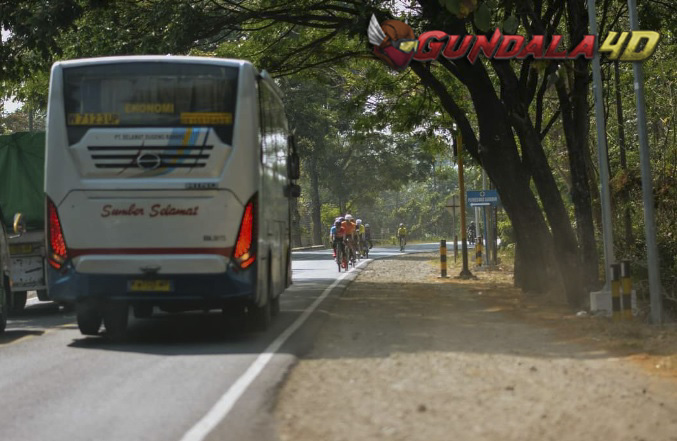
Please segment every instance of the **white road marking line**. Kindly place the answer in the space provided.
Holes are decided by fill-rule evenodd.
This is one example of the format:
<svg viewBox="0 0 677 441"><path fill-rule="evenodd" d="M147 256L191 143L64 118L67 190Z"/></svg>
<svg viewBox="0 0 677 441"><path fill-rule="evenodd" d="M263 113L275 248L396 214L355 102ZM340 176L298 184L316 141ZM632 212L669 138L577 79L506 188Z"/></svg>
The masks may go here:
<svg viewBox="0 0 677 441"><path fill-rule="evenodd" d="M268 346L222 396L202 419L195 424L181 439L181 441L202 441L228 414L232 409L237 401L265 367L279 349L286 341L309 317L319 305L340 282L357 268L370 261L368 258L335 280L330 286L326 288L318 298L283 332Z"/></svg>

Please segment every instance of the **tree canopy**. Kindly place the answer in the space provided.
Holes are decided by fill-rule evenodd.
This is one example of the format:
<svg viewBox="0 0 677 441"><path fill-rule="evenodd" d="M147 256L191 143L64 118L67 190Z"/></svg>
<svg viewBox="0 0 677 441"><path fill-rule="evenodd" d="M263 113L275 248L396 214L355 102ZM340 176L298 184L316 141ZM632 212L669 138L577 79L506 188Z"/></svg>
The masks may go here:
<svg viewBox="0 0 677 441"><path fill-rule="evenodd" d="M406 183L435 176L435 159L448 154L453 132L460 132L473 164L483 167L500 194L517 242L516 283L525 289L563 291L571 305L580 305L599 282L599 217L595 144L591 131L591 82L589 60L493 60L442 59L427 63L413 62L403 74L393 73L372 55L366 32L372 13L380 20L395 17L410 24L417 34L437 28L451 34L490 33L495 28L527 37L563 35L563 49L572 49L588 31L587 9L584 0L475 0L363 1L306 0L296 1L248 0L145 0L141 1L61 0L49 1L23 0L0 2L0 24L12 34L0 45L0 80L4 96L15 95L38 106L44 106L49 65L56 59L100 55L151 53L243 57L272 72L286 91L290 117L299 137L307 173L316 239L321 233L322 204L331 203L343 210L357 204L371 204L380 193L396 190ZM652 158L658 169L657 186L663 262L671 275L675 273L674 232L676 150L673 101L675 7L669 2L650 0L638 7L642 27L661 31L664 37L654 58L645 63L654 148ZM632 237L640 237L641 211L636 197L638 190L632 92L629 66L620 66L618 80L614 80L614 63L604 61L607 117L627 108L625 117L608 120L609 151L615 194L625 196L614 203L630 210ZM597 17L601 36L610 30L627 30L627 4L618 0L598 1ZM627 235L618 244L626 254L641 257L642 239L628 244ZM614 132L624 126L626 147ZM620 97L609 93L619 87Z"/></svg>

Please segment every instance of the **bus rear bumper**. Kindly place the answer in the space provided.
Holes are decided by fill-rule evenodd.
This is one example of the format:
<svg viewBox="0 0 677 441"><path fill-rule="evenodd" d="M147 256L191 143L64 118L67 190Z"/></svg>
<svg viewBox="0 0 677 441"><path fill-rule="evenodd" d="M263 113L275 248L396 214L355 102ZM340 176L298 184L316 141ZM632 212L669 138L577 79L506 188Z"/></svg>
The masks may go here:
<svg viewBox="0 0 677 441"><path fill-rule="evenodd" d="M254 266L246 270L238 271L231 268L223 274L161 274L151 277L135 275L91 274L78 273L72 268L62 271L48 268L49 295L51 299L57 302L71 304L83 301L113 301L144 302L159 304L193 305L197 308L218 308L228 302L250 302L256 300L256 270ZM156 285L151 289L148 285Z"/></svg>

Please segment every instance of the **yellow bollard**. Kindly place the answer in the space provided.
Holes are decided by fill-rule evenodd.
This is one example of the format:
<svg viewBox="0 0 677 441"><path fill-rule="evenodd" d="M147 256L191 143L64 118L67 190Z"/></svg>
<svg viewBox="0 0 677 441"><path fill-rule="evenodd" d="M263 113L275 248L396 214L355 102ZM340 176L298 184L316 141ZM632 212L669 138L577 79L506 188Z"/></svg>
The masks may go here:
<svg viewBox="0 0 677 441"><path fill-rule="evenodd" d="M623 260L620 265L620 280L622 295L622 315L624 319L632 320L632 283L630 267L630 260Z"/></svg>
<svg viewBox="0 0 677 441"><path fill-rule="evenodd" d="M440 264L441 274L440 278L447 278L447 253L446 240L442 239L440 243Z"/></svg>
<svg viewBox="0 0 677 441"><path fill-rule="evenodd" d="M483 249L482 240L482 236L478 236L477 238L476 245L476 265L478 266L482 266L482 253Z"/></svg>
<svg viewBox="0 0 677 441"><path fill-rule="evenodd" d="M621 304L620 281L620 265L616 263L610 265L611 275L611 289L612 311L612 317L616 320L621 318Z"/></svg>

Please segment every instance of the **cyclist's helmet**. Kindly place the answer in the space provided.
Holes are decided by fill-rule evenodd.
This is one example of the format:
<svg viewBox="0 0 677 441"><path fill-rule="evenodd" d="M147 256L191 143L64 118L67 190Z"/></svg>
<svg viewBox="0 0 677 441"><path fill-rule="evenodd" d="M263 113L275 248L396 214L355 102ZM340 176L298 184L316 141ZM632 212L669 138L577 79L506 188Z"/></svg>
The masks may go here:
<svg viewBox="0 0 677 441"><path fill-rule="evenodd" d="M404 224L402 223L399 224L400 227L404 227Z"/></svg>
<svg viewBox="0 0 677 441"><path fill-rule="evenodd" d="M357 225L359 225L363 222L362 221L361 219L357 219L356 222Z"/></svg>
<svg viewBox="0 0 677 441"><path fill-rule="evenodd" d="M351 220L353 219L352 215L348 214L345 215L345 220Z"/></svg>
<svg viewBox="0 0 677 441"><path fill-rule="evenodd" d="M366 229L370 228L370 225L369 224L365 224L365 228L368 228Z"/></svg>
<svg viewBox="0 0 677 441"><path fill-rule="evenodd" d="M345 218L344 217L340 217L338 220L341 222L345 221Z"/></svg>

